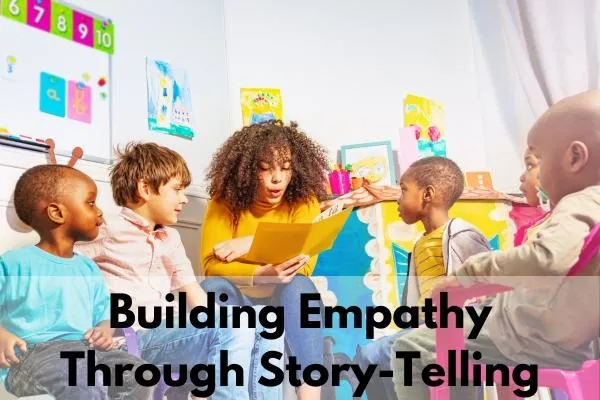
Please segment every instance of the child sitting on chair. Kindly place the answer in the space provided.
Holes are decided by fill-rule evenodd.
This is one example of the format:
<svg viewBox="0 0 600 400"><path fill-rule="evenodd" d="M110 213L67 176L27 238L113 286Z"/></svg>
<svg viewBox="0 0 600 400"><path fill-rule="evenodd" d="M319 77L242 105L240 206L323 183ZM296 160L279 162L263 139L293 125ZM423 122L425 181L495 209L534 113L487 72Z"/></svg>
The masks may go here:
<svg viewBox="0 0 600 400"><path fill-rule="evenodd" d="M568 98L553 105L534 125L528 136L529 149L540 159L540 182L553 207L547 221L524 245L505 251L481 254L470 258L445 281L434 289L435 293L454 287L469 286L476 283L495 283L510 286L517 290L498 294L493 300L491 313L476 339L466 339L466 346L471 352L477 350L483 354L482 361L510 365L521 363L536 364L543 368L577 369L583 362L591 357L591 342L599 337L600 315L599 281L600 271L600 257L596 256L582 271L583 278L563 279L577 260L585 238L593 226L600 221L600 91L591 91ZM428 389L423 382L421 373L424 366L436 362L436 338L435 329L421 328L397 339L393 346L393 352L420 351L421 357L412 362L412 386L404 385L405 360L392 358L396 395L401 399L429 399ZM475 394L467 388L457 388L458 398L467 399ZM469 317L464 320L464 331L467 335L474 325Z"/></svg>
<svg viewBox="0 0 600 400"><path fill-rule="evenodd" d="M36 245L7 252L0 257L0 369L0 381L5 381L7 390L17 396L51 395L58 399L147 399L152 389L137 385L132 371L124 373L124 385L105 387L98 383L88 387L86 360L79 359L76 366L77 380L74 386L69 380L68 360L61 358L61 351L88 351L92 345L96 350L96 364L102 363L114 370L116 365L130 364L141 365L140 360L123 351L113 349L113 331L110 327L109 296L101 272L92 260L73 252L75 241L91 241L97 236L102 219L102 211L95 205L97 190L95 183L86 175L70 167L55 165L40 165L27 170L18 180L14 194L14 203L18 217L40 235L40 242Z"/></svg>
<svg viewBox="0 0 600 400"><path fill-rule="evenodd" d="M130 143L119 154L117 162L112 166L110 174L112 192L115 203L122 207L118 215L107 216L97 239L91 242L77 244L77 250L96 261L103 272L111 293L126 293L132 297L132 310L147 309L168 305L165 296L173 292L185 293L187 310L206 304L206 297L197 280L178 231L171 226L177 223L179 214L188 201L184 191L191 181L191 175L184 159L177 152L154 143ZM263 328L259 324L256 329L245 327L233 328L230 312L227 321L220 321L220 312L215 312L215 328L198 329L191 325L170 327L167 318L163 319L158 327L151 329L140 329L139 323L134 324L142 357L145 361L159 365L177 363L192 367L198 364L215 364L215 377L220 376L221 350L227 351L228 361L243 366L243 385L237 386L230 379L227 385L216 378L211 399L245 399L258 397L259 390L277 394L266 397L277 398L278 388L263 387L256 384L263 368L258 365L251 365L255 334L259 335ZM282 340L265 340L263 347L267 350L282 350ZM249 392L249 388L257 392Z"/></svg>
<svg viewBox="0 0 600 400"><path fill-rule="evenodd" d="M430 298L433 287L448 274L459 268L465 259L472 255L490 250L487 240L478 229L461 219L449 217L449 210L464 192L464 176L457 164L448 158L438 157L428 157L414 162L403 175L400 182L403 196L398 200L400 217L408 224L422 222L425 228L425 233L415 244L410 261L408 278L403 297L403 305L423 307L426 298ZM403 330L395 334L383 337L361 348L357 347L356 361L364 368L369 364L377 364L381 369L389 370L392 343L399 337L411 331ZM367 390L369 398L395 398L391 379L381 379L381 383L373 379Z"/></svg>

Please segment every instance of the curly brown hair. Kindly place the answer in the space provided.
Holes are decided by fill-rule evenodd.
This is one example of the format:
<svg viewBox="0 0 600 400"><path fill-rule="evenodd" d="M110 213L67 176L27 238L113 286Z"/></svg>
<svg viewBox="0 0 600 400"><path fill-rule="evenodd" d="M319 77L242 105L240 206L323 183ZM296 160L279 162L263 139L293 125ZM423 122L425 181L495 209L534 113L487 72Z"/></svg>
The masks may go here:
<svg viewBox="0 0 600 400"><path fill-rule="evenodd" d="M275 157L281 158L291 154L292 178L284 194L284 200L293 206L315 197L320 201L328 197L324 186L328 164L327 150L311 139L299 129L295 121L286 126L280 119L247 126L231 135L214 155L208 169L207 178L209 182L208 190L211 198L225 202L230 209L233 216L232 224L236 227L241 212L248 209L257 199L259 170L259 161L270 163L277 161Z"/></svg>

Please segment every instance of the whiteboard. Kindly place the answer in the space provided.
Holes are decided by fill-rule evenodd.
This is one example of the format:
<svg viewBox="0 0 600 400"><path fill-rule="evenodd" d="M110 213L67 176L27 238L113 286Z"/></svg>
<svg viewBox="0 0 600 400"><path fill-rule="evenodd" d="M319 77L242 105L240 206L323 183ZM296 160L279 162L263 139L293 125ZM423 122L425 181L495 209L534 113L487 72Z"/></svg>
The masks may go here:
<svg viewBox="0 0 600 400"><path fill-rule="evenodd" d="M55 141L57 153L70 154L72 149L78 146L83 149L85 159L94 161L109 162L111 155L111 54L94 47L94 32L98 30L98 22L108 20L65 3L52 0L18 0L14 3L20 5L28 15L20 22L6 17L8 0L0 0L2 4L0 19L0 127L4 127L12 134L22 135L43 139L51 138ZM46 30L49 24L56 24L56 15L50 15L58 6L69 8L69 33L73 38L60 37ZM42 29L36 27L31 10L34 5L48 8L48 25ZM79 27L77 19L83 13L91 18L85 28ZM91 45L73 40L78 35L86 40L92 40Z"/></svg>

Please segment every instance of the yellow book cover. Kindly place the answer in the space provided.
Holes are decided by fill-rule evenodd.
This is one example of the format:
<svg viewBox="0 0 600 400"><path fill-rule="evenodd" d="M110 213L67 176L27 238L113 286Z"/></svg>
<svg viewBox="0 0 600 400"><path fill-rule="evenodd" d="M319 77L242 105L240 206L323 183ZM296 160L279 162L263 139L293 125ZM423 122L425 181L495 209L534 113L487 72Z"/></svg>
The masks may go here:
<svg viewBox="0 0 600 400"><path fill-rule="evenodd" d="M327 210L311 223L271 223L259 222L249 253L243 258L251 262L266 264L279 264L301 254L305 254L311 257L331 248L353 209L348 208L344 210L335 211Z"/></svg>

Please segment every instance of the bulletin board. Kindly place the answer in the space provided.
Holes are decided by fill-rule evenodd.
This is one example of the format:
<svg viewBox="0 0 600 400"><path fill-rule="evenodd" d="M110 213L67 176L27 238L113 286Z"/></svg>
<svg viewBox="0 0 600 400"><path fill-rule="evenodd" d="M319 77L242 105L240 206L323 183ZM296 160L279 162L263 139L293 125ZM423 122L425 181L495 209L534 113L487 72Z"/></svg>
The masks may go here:
<svg viewBox="0 0 600 400"><path fill-rule="evenodd" d="M70 154L71 149L78 146L84 149L84 157L90 160L109 162L111 154L111 60L115 47L114 25L111 20L65 3L54 0L0 0L0 126L14 134L46 139L53 138L58 153Z"/></svg>

